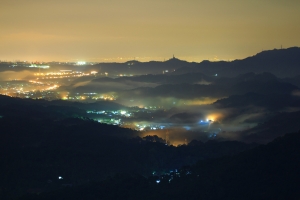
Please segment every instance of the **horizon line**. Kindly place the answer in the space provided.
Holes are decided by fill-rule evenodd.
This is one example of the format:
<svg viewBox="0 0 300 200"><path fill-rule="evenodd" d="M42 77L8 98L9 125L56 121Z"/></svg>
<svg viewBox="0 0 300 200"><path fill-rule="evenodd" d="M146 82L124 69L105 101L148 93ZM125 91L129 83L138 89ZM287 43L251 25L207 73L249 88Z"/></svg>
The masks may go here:
<svg viewBox="0 0 300 200"><path fill-rule="evenodd" d="M117 57L113 59L112 58L106 59L108 58L103 58L103 60L121 60L119 61L87 61L83 59L76 59L76 61L72 60L73 61L54 61L56 60L48 61L39 61L37 60L31 61L23 59L16 59L12 60L0 59L0 63L8 63L17 62L36 63L51 63L55 62L62 63L76 63L80 62L93 63L98 63L96 64L105 63L118 63L120 64L130 62L138 62L142 63L155 62L166 62L175 59L181 61L192 63L200 63L204 61L215 62L222 62L220 61L227 62L231 62L237 60L242 60L256 55L260 53L268 51L281 50L287 50L293 48L300 48L299 46L290 46L292 47L282 48L267 49L265 50L263 49L259 52L253 55L249 55L249 56L243 58L229 59L221 59L217 58L209 59L204 59L200 61L190 61L178 58L173 53L170 58L162 60L158 60L152 59L154 60L141 61L137 59L135 59L137 57L130 57L134 59L128 59L125 58L123 62L123 57Z"/></svg>

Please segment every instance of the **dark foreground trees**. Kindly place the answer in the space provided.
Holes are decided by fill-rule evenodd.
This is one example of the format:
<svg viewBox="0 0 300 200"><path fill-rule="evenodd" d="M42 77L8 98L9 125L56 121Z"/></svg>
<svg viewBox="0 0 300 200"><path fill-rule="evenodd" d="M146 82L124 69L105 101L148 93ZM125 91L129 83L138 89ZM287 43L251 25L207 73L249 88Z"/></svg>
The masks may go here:
<svg viewBox="0 0 300 200"><path fill-rule="evenodd" d="M291 133L277 139L270 143L242 153L232 157L225 157L201 161L196 164L189 167L184 167L175 174L167 174L163 176L154 176L147 178L139 175L127 174L120 174L102 181L91 183L77 187L72 187L38 195L32 195L24 196L20 199L119 199L229 199L296 199L300 198L299 184L300 176L299 170L300 166L300 133ZM162 180L168 177L167 181ZM159 184L156 180L160 180ZM173 177L170 182L170 177Z"/></svg>

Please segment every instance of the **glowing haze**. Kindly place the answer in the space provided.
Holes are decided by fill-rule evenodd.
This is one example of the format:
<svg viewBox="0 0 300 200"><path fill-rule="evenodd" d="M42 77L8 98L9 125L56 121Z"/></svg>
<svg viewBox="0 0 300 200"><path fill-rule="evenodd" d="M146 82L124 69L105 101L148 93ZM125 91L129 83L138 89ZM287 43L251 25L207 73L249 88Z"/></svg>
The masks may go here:
<svg viewBox="0 0 300 200"><path fill-rule="evenodd" d="M281 44L285 48L292 46L300 46L300 1L296 0L189 0L154 0L150 1L142 0L53 0L49 1L33 0L1 0L0 13L0 60L59 61L75 61L82 60L94 62L123 62L134 58L141 61L169 59L173 54L181 59L190 61L213 60L227 60L246 57L265 49L280 48Z"/></svg>

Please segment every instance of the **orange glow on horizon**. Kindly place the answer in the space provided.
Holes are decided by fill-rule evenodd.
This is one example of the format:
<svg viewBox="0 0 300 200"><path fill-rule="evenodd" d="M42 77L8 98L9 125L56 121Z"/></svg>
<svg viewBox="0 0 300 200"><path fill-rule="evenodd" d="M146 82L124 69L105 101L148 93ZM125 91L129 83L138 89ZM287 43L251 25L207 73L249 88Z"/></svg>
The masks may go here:
<svg viewBox="0 0 300 200"><path fill-rule="evenodd" d="M180 1L167 0L163 1L146 1L132 0L128 2L119 0L113 1L103 1L87 0L74 3L70 0L58 1L43 1L33 0L29 2L23 1L3 1L0 8L1 18L0 23L1 27L0 38L0 60L45 61L59 61L72 62L82 60L89 62L124 62L135 59L143 62L152 60L163 61L171 57L174 52L179 59L198 62L205 60L222 60L241 59L265 49L280 48L281 43L285 47L300 46L299 36L300 32L300 1L255 1L251 0L233 1Z"/></svg>

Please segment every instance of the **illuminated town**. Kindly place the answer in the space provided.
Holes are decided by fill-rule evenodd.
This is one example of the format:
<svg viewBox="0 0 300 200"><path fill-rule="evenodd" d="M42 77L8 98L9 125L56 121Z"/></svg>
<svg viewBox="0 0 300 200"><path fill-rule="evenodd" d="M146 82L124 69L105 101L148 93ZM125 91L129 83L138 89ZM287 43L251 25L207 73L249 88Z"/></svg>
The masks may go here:
<svg viewBox="0 0 300 200"><path fill-rule="evenodd" d="M12 77L7 76L0 84L0 94L12 97L51 100L65 100L86 103L91 103L99 101L104 101L119 102L119 92L114 92L110 91L104 92L99 92L91 90L87 91L73 91L68 89L68 85L76 85L78 80L91 81L98 78L111 77L115 80L119 77L134 77L133 74L125 73L119 71L103 72L93 66L98 63L88 63L84 61L69 63L54 62L50 63L39 62L33 63L25 62L2 62L1 64L15 70L26 70L26 72L18 72L8 74ZM110 109L102 110L86 110L87 116L92 119L101 123L116 125L151 134L158 134L152 131L179 129L179 127L186 131L197 130L209 132L213 135L219 132L212 125L214 121L210 118L199 118L198 123L192 123L178 124L161 118L153 117L152 115L165 109L169 106L163 106L158 103L155 105L137 105L126 107L121 110L114 110ZM173 100L168 104L172 107L176 106ZM169 70L163 70L162 74L166 74ZM130 100L128 104L134 104L134 100ZM133 66L134 63L130 63L126 66ZM26 73L26 75L20 76L21 73Z"/></svg>

